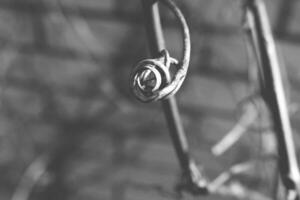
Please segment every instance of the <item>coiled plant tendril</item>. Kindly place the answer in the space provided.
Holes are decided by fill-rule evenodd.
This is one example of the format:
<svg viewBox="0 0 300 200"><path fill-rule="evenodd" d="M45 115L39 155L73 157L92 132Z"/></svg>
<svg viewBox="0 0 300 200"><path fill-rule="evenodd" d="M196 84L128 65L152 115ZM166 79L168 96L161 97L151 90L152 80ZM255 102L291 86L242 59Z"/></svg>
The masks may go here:
<svg viewBox="0 0 300 200"><path fill-rule="evenodd" d="M190 59L190 53L191 49L190 38L189 30L185 19L182 13L172 0L159 0L162 2L175 14L176 18L180 23L180 27L182 32L183 38L183 56L180 62L169 56L168 50L163 50L158 58L148 59L143 60L138 63L134 68L131 74L130 83L132 91L136 98L142 102L148 102L165 99L173 95L178 91L182 84L186 76ZM176 68L176 71L172 77L170 72L170 68L173 64Z"/></svg>

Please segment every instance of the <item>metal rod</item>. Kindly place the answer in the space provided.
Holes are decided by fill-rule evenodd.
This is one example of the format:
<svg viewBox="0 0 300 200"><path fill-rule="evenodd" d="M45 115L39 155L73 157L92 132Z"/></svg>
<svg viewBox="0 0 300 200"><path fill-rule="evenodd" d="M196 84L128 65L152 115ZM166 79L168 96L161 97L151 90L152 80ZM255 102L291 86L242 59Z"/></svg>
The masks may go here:
<svg viewBox="0 0 300 200"><path fill-rule="evenodd" d="M165 100L162 100L162 105L169 130L179 161L181 167L184 172L189 172L189 168L190 160L187 139L184 131L179 113L177 104L176 100L174 96L172 96ZM153 58L157 57L162 50L165 49L165 43L161 25L159 12L158 5L157 1L153 0L142 0L144 12L144 17L148 39L150 53Z"/></svg>
<svg viewBox="0 0 300 200"><path fill-rule="evenodd" d="M282 180L286 188L289 190L299 191L300 175L296 157L296 153L289 116L287 101L283 86L283 82L280 71L279 62L273 37L264 2L260 0L250 0L246 6L247 18L250 25L254 47L257 53L258 60L263 76L261 77L263 81L263 88L262 95L268 106L274 123L273 128L276 135L278 144L279 164L280 172Z"/></svg>

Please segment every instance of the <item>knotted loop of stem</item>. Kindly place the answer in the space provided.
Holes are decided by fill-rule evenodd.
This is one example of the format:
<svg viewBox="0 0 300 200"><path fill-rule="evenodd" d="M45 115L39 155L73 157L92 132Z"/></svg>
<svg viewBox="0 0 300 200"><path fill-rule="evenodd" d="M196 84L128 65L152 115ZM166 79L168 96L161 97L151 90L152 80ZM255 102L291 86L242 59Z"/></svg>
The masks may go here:
<svg viewBox="0 0 300 200"><path fill-rule="evenodd" d="M171 58L166 50L163 50L160 57L153 59L146 59L139 62L136 66L132 72L131 79L131 88L133 92L137 99L143 102L148 102L156 100L162 98L162 91L165 87L170 81L171 77L169 69L172 64L178 64L177 59Z"/></svg>
<svg viewBox="0 0 300 200"><path fill-rule="evenodd" d="M191 47L190 36L189 29L185 19L182 13L175 3L171 0L158 0L163 3L173 12L177 19L180 23L180 27L183 37L183 54L182 58L179 63L175 58L170 57L167 50L163 50L158 58L148 59L143 60L138 63L134 68L132 72L130 81L131 89L136 98L142 102L148 102L165 99L173 95L178 91L182 84L186 76L189 64ZM169 68L174 64L176 68L176 72L172 76Z"/></svg>

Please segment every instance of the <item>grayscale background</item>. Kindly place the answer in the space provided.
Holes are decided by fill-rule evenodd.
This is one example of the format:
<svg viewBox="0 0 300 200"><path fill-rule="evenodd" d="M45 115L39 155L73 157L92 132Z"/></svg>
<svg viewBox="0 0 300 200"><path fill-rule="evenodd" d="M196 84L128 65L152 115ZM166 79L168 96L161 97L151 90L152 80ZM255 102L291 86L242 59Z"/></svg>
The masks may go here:
<svg viewBox="0 0 300 200"><path fill-rule="evenodd" d="M147 40L144 28L141 1L135 0L0 0L0 200L149 200L172 199L158 188L163 187L171 192L180 175L179 168L171 142L160 103L141 104L132 95L129 89L129 78L130 72L135 63L147 57ZM199 163L204 164L209 177L215 177L232 163L250 157L249 148L251 140L243 139L224 156L217 158L213 157L210 151L211 146L221 139L235 123L239 115L238 103L247 95L247 61L240 24L242 17L239 0L186 0L176 1L186 17L191 30L192 50L190 69L187 78L177 95L178 103L185 129L191 142L193 153ZM276 39L287 68L287 73L291 83L291 101L296 108L300 101L300 0L266 0L268 10ZM164 32L168 49L173 57L179 58L181 53L181 38L179 28L170 12L163 8L162 13ZM296 112L293 116L292 122L295 132L295 142L300 148L300 113ZM212 197L208 197L203 199L219 199ZM195 199L188 195L187 199Z"/></svg>

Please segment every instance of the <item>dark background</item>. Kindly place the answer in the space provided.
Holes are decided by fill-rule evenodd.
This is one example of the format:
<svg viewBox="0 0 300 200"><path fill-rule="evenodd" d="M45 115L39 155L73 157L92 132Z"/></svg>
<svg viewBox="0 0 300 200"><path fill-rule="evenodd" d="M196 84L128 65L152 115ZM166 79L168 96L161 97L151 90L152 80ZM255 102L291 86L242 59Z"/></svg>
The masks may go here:
<svg viewBox="0 0 300 200"><path fill-rule="evenodd" d="M147 41L144 29L141 2L137 0L124 1L118 0L0 0L0 84L0 199L23 200L27 199L64 200L122 200L171 199L166 193L161 191L159 187L166 187L170 192L179 178L179 168L171 143L161 108L160 103L142 104L134 99L129 90L129 75L133 64L147 56ZM205 165L209 176L214 177L228 167L231 163L249 157L248 149L252 140L243 139L226 157L214 158L210 152L211 146L221 139L235 122L238 116L237 103L247 95L247 62L240 24L242 17L239 0L186 0L177 2L185 15L190 26L192 39L192 50L190 70L183 86L177 95L183 122L192 144L193 152L198 162ZM283 56L291 83L291 97L296 106L300 100L300 2L296 0L267 0L266 2L277 42ZM163 25L168 47L173 57L180 57L180 32L170 13L162 8ZM300 115L296 111L292 120L295 131L296 144L300 147L299 130Z"/></svg>

